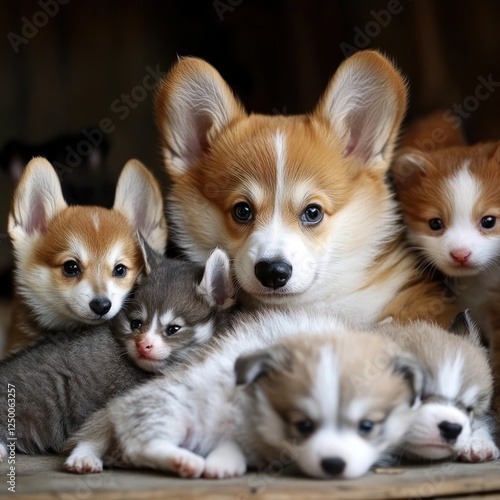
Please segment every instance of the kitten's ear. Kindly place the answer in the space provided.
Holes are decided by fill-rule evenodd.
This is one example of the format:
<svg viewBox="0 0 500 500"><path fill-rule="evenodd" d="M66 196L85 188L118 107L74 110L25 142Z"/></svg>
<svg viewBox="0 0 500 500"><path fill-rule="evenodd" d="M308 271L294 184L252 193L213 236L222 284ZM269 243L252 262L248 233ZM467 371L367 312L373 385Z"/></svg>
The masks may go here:
<svg viewBox="0 0 500 500"><path fill-rule="evenodd" d="M167 170L172 177L182 175L206 153L217 134L234 119L240 116L245 116L245 112L220 74L208 62L195 58L185 58L176 63L166 78L159 86L155 106L157 124L164 143L164 156Z"/></svg>
<svg viewBox="0 0 500 500"><path fill-rule="evenodd" d="M449 332L454 334L465 338L471 342L474 346L482 347L481 339L479 330L472 318L469 310L464 310L458 314L453 320L448 330Z"/></svg>
<svg viewBox="0 0 500 500"><path fill-rule="evenodd" d="M422 395L424 388L426 377L425 371L416 358L409 354L404 353L396 356L393 360L393 366L394 372L401 376L407 383L410 388L411 393L410 400L410 406L412 406L418 398Z"/></svg>
<svg viewBox="0 0 500 500"><path fill-rule="evenodd" d="M48 224L53 217L67 206L63 196L59 179L53 167L46 159L37 157L31 160L28 164L15 191L8 221L8 231L13 243L14 247L36 234L43 234Z"/></svg>
<svg viewBox="0 0 500 500"><path fill-rule="evenodd" d="M328 122L342 141L344 156L354 155L361 159L368 168L386 171L389 166L398 132L406 109L407 93L405 82L391 62L376 51L361 51L350 57L341 64L329 84L314 113Z"/></svg>
<svg viewBox="0 0 500 500"><path fill-rule="evenodd" d="M235 363L236 381L237 385L248 385L254 383L261 377L275 371L286 370L291 370L292 358L290 350L285 345L276 345L266 349L260 350L251 354L240 356Z"/></svg>
<svg viewBox="0 0 500 500"><path fill-rule="evenodd" d="M199 286L199 291L208 298L209 302L225 310L235 304L235 291L232 280L229 257L227 253L220 248L216 248L210 255L206 262L203 276Z"/></svg>
<svg viewBox="0 0 500 500"><path fill-rule="evenodd" d="M391 167L391 175L397 190L398 189L404 189L412 186L418 179L420 177L428 172L431 164L430 159L426 153L420 150L412 148L405 148L400 151L395 158Z"/></svg>
<svg viewBox="0 0 500 500"><path fill-rule="evenodd" d="M150 275L156 268L160 266L164 259L163 255L157 252L151 248L147 242L138 230L137 236L139 243L145 266L144 270L146 275Z"/></svg>
<svg viewBox="0 0 500 500"><path fill-rule="evenodd" d="M117 186L113 208L123 213L134 229L138 230L152 249L162 254L165 250L167 238L167 227L163 204L162 192L158 183L152 174L137 160L132 159L127 162L120 175Z"/></svg>

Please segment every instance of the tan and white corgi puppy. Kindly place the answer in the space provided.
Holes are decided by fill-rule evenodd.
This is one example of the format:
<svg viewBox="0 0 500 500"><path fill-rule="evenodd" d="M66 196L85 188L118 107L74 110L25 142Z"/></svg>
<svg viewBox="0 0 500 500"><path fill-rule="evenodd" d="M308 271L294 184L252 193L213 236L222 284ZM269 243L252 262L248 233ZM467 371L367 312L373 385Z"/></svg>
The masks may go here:
<svg viewBox="0 0 500 500"><path fill-rule="evenodd" d="M375 51L362 51L352 56L339 67L314 111L307 115L283 117L247 114L217 71L206 62L192 58L180 59L160 86L156 103L157 122L163 137L165 166L173 182L167 206L176 241L193 261L204 262L212 248L220 245L230 254L236 278L247 304L286 307L304 306L329 309L366 325L390 315L403 319L421 317L449 324L456 311L442 300L440 286L427 282L417 271L414 259L404 246L396 205L386 178L399 128L406 106L406 88L402 77L388 60Z"/></svg>
<svg viewBox="0 0 500 500"><path fill-rule="evenodd" d="M407 231L408 243L422 257L423 265L431 272L437 270L449 278L450 289L449 300L453 300L460 310L470 309L473 317L487 338L491 349L496 385L500 387L500 312L498 306L500 302L500 212L500 141L467 146L461 145L435 150L431 152L407 148L400 151L391 170Z"/></svg>
<svg viewBox="0 0 500 500"><path fill-rule="evenodd" d="M28 165L15 192L9 217L8 230L13 244L15 259L15 277L17 300L14 312L14 324L9 337L8 350L26 343L30 337L41 328L53 331L69 331L84 324L96 325L112 318L118 313L137 279L144 264L137 234L138 230L154 250L164 253L167 233L160 186L149 171L135 159L125 165L118 182L113 209L91 206L68 206L63 197L58 176L48 161L36 157Z"/></svg>
<svg viewBox="0 0 500 500"><path fill-rule="evenodd" d="M426 372L421 402L416 409L414 418L403 439L394 452L395 458L405 457L411 460L440 460L453 458L469 462L477 462L499 458L499 451L493 439L494 423L491 413L491 404L493 389L492 377L486 349L482 346L478 329L473 323L467 311L458 315L448 331L426 322L417 322L401 327L395 323L382 325L379 330L398 345L401 349L414 355Z"/></svg>
<svg viewBox="0 0 500 500"><path fill-rule="evenodd" d="M364 474L387 448L399 442L413 418L413 404L420 396L423 380L420 366L411 355L406 355L400 350L388 351L386 338L380 335L356 331L340 323L335 316L308 315L296 310L289 313L266 311L237 325L202 362L185 364L179 371L167 373L111 401L106 408L95 413L70 440L71 453L65 464L67 470L79 473L100 472L106 463L171 471L185 477L225 478L243 474L248 466L263 468L286 458L285 466L319 478L352 478Z"/></svg>

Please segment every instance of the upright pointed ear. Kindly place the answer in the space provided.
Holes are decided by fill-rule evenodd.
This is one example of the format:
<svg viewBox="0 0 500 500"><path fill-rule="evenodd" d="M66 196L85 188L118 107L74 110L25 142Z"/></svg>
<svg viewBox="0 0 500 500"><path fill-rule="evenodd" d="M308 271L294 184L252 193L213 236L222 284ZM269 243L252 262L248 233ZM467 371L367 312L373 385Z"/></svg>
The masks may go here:
<svg viewBox="0 0 500 500"><path fill-rule="evenodd" d="M209 64L197 58L183 58L175 65L159 87L155 105L157 125L163 140L167 171L174 177L183 174L200 159L209 148L216 135L236 117L246 114L229 87L217 71Z"/></svg>
<svg viewBox="0 0 500 500"><path fill-rule="evenodd" d="M141 233L143 237L153 250L161 254L165 252L167 237L167 227L163 204L162 192L158 183L152 174L138 160L132 159L127 162L122 171L118 181L113 208L123 213L132 226Z"/></svg>
<svg viewBox="0 0 500 500"><path fill-rule="evenodd" d="M52 165L45 158L34 158L28 164L15 191L8 221L8 232L15 246L37 233L44 233L50 220L59 212L68 207L63 197L59 179Z"/></svg>
<svg viewBox="0 0 500 500"><path fill-rule="evenodd" d="M409 354L400 354L393 359L393 366L394 372L401 376L406 381L410 388L411 393L410 400L410 405L411 407L422 394L424 390L426 375L425 370L415 358Z"/></svg>
<svg viewBox="0 0 500 500"><path fill-rule="evenodd" d="M449 332L454 334L465 338L478 347L482 347L482 344L479 330L472 318L469 310L464 310L458 314L453 320L448 330Z"/></svg>
<svg viewBox="0 0 500 500"><path fill-rule="evenodd" d="M327 121L342 141L344 156L354 155L360 158L368 167L387 170L391 159L396 139L406 108L406 86L401 76L392 64L376 51L361 51L346 60L341 64L328 86L314 113Z"/></svg>
<svg viewBox="0 0 500 500"><path fill-rule="evenodd" d="M206 296L213 305L226 309L234 305L235 290L232 281L229 256L225 251L220 248L216 248L210 255L206 262L203 276L199 286L199 291Z"/></svg>
<svg viewBox="0 0 500 500"><path fill-rule="evenodd" d="M430 159L426 153L417 149L411 148L405 148L398 152L391 167L391 175L396 188L400 189L404 189L414 185L418 178L427 172L430 166Z"/></svg>
<svg viewBox="0 0 500 500"><path fill-rule="evenodd" d="M290 370L293 362L290 350L285 345L279 344L266 349L260 350L250 354L241 356L237 359L235 364L236 382L239 385L248 385L254 383L261 377L274 371L283 370Z"/></svg>
<svg viewBox="0 0 500 500"><path fill-rule="evenodd" d="M157 252L150 247L139 231L138 230L137 236L144 261L145 265L145 274L150 275L162 262L164 258L163 255Z"/></svg>

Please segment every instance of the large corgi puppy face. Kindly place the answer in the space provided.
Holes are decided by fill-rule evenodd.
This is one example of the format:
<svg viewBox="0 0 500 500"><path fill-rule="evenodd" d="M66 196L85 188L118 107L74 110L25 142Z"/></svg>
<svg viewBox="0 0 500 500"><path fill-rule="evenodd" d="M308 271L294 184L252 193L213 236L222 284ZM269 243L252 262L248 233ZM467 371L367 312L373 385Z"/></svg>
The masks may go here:
<svg viewBox="0 0 500 500"><path fill-rule="evenodd" d="M324 284L340 283L343 276L354 273L377 254L381 245L394 234L391 197L384 179L392 153L394 140L405 108L405 88L400 76L386 59L374 52L363 52L351 57L340 67L313 113L309 115L290 117L247 115L216 70L203 61L191 58L180 60L160 87L156 105L158 124L163 135L166 167L173 181L168 207L177 241L194 261L203 262L211 249L219 244L230 253L238 283L252 297L272 303L289 302L305 297L312 300ZM353 272L350 260L359 264Z"/></svg>
<svg viewBox="0 0 500 500"><path fill-rule="evenodd" d="M238 382L248 384L245 389L251 398L253 411L252 423L260 441L256 446L279 453L286 449L302 471L310 476L322 478L353 478L364 474L387 448L400 440L412 418L412 404L421 391L423 380L420 368L413 358L387 348L386 340L370 332L340 336L306 336L287 339L268 349L237 359L236 368Z"/></svg>
<svg viewBox="0 0 500 500"><path fill-rule="evenodd" d="M500 254L500 208L500 148L497 142L467 147L455 147L428 153L416 150L404 150L394 163L393 171L396 188L408 230L409 242L422 252L425 258L442 272L450 276L474 275L497 264Z"/></svg>
<svg viewBox="0 0 500 500"><path fill-rule="evenodd" d="M9 233L13 243L16 260L16 278L17 290L43 326L49 328L61 328L70 323L96 324L109 319L117 314L143 267L143 257L137 235L139 230L157 251L163 251L166 241L166 226L160 189L151 174L138 162L132 160L125 166L118 183L114 207L110 210L98 207L67 206L63 198L58 177L50 164L45 159L37 158L30 162L16 190L9 218Z"/></svg>

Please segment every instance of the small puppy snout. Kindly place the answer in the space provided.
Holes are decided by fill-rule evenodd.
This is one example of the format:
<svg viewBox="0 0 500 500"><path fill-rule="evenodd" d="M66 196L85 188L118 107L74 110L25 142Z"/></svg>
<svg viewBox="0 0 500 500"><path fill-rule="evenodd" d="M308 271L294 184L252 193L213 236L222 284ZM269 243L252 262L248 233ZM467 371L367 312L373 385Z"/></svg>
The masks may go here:
<svg viewBox="0 0 500 500"><path fill-rule="evenodd" d="M464 249L460 248L452 251L450 253L451 256L457 263L462 264L466 263L469 258L471 254L471 253L468 249Z"/></svg>
<svg viewBox="0 0 500 500"><path fill-rule="evenodd" d="M100 316L102 316L106 314L111 308L112 304L110 300L104 297L99 297L101 298L96 298L91 301L90 300L89 306L92 311L96 314Z"/></svg>
<svg viewBox="0 0 500 500"><path fill-rule="evenodd" d="M274 289L282 287L286 284L292 275L292 266L286 262L259 261L255 266L254 273L263 286Z"/></svg>
<svg viewBox="0 0 500 500"><path fill-rule="evenodd" d="M147 339L135 343L136 347L139 354L145 357L150 357L148 356L152 355L152 351L154 347L153 343Z"/></svg>
<svg viewBox="0 0 500 500"><path fill-rule="evenodd" d="M463 428L461 424L452 423L448 421L442 421L438 426L441 435L446 442L450 442L456 439L460 434Z"/></svg>
<svg viewBox="0 0 500 500"><path fill-rule="evenodd" d="M321 464L322 467L325 472L333 476L341 474L344 470L346 465L345 461L339 457L330 457L322 459Z"/></svg>

